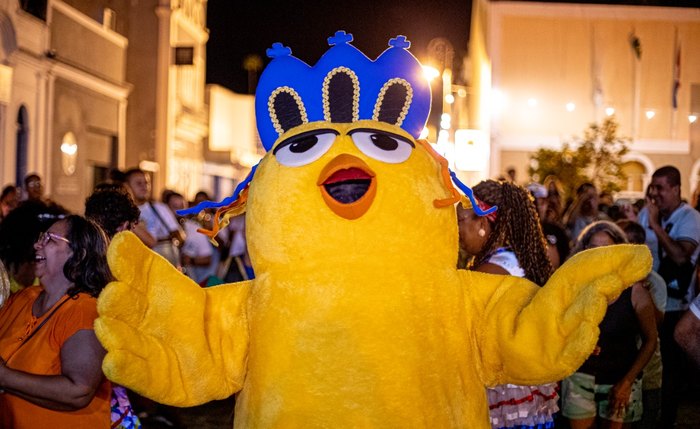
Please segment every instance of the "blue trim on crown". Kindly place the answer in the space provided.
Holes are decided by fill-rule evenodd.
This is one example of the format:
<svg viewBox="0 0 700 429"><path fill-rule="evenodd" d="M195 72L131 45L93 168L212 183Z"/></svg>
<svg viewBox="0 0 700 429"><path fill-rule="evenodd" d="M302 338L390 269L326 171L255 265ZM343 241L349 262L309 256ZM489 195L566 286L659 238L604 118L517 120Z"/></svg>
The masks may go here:
<svg viewBox="0 0 700 429"><path fill-rule="evenodd" d="M193 214L197 214L205 209L225 207L237 200L240 194L246 186L248 186L252 179L259 164L259 162L253 166L251 170L244 180L237 185L232 195L219 202L211 201L204 201L191 208L176 211L177 215L183 216Z"/></svg>
<svg viewBox="0 0 700 429"><path fill-rule="evenodd" d="M344 43L346 44L352 42L354 39L352 35L342 30L338 30L340 31L336 31L335 35L327 39L329 46L332 46Z"/></svg>
<svg viewBox="0 0 700 429"><path fill-rule="evenodd" d="M389 47L393 47L405 49L409 49L411 45L410 41L408 41L406 37L402 35L400 35L395 38L389 40Z"/></svg>
<svg viewBox="0 0 700 429"><path fill-rule="evenodd" d="M266 55L270 58L275 58L287 56L291 56L292 51L290 47L286 47L281 43L277 42L273 43L272 47L266 50Z"/></svg>
<svg viewBox="0 0 700 429"><path fill-rule="evenodd" d="M458 179L455 172L449 169L451 178L454 183L470 200L472 204L472 208L478 216L485 216L494 212L498 209L498 206L493 206L485 211L480 208L471 188L462 182Z"/></svg>

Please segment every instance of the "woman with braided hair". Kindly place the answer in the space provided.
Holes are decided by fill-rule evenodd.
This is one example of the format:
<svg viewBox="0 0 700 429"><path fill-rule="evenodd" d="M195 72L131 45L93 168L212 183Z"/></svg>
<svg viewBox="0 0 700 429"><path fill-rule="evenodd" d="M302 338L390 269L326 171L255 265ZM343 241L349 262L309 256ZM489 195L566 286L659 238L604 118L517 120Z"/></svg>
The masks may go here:
<svg viewBox="0 0 700 429"><path fill-rule="evenodd" d="M480 207L485 210L494 206L498 207L497 211L483 217L479 216L471 209L458 204L457 209L460 237L460 246L467 255L467 269L489 273L524 277L541 286L545 284L552 272L552 268L547 256L546 245L535 206L529 193L526 189L509 182L488 180L475 185L473 191ZM533 386L501 385L487 389L492 428L550 428L554 426L554 415L558 410L557 402L558 398L556 382L545 385Z"/></svg>

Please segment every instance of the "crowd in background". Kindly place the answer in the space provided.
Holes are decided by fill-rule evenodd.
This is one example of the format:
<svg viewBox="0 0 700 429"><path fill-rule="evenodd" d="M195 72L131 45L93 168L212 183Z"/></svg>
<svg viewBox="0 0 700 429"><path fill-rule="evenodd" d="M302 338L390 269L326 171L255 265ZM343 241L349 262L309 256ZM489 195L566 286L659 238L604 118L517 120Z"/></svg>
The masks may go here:
<svg viewBox="0 0 700 429"><path fill-rule="evenodd" d="M591 248L623 243L647 244L654 258L653 270L647 278L629 288L609 306L596 350L576 373L558 383L536 386L503 385L487 389L493 428L605 427L672 428L684 382L693 371L685 351L699 361L700 298L696 299L700 229L699 200L689 204L681 199L680 174L673 166L656 170L643 200L615 202L609 194L599 192L591 182L582 184L574 196L565 196L557 177L547 177L543 183L516 184L514 171L507 179L483 181L472 188L483 209L498 205L496 213L482 218L461 203L456 207L460 234L460 265L466 269L524 277L543 287L555 269L575 254ZM56 419L72 424L75 410L82 409L98 416L105 413L123 427L140 427L138 417L171 424L167 409L130 393L136 405L132 407L125 389L100 382L99 365L104 353L93 335L75 337L96 318L95 298L111 278L105 260L106 245L116 233L128 230L202 287L254 278L247 252L244 215L232 219L229 225L216 237L216 245L196 230L211 227L213 212L206 210L194 217L181 217L177 212L211 198L204 190L189 198L173 190L164 190L158 200L153 199L149 174L137 168L112 173L109 182L98 185L85 202L84 216L72 214L45 195L41 177L32 173L25 178L24 187L5 186L0 197L0 259L9 273L13 295L0 313L0 382L10 386L10 395L0 393L0 423L14 427L29 427ZM52 360L36 364L63 366L62 377L27 379L9 368L6 356L20 355L43 347ZM44 337L57 333L59 320L73 328L60 331L64 342L51 348ZM75 364L98 370L74 376ZM61 305L69 316L51 318ZM103 273L85 279L86 270ZM21 413L32 416L25 422L16 416ZM20 343L2 339L20 336ZM20 405L9 397L26 399ZM87 362L74 357L86 353ZM40 391L59 392L63 395L44 394ZM33 336L30 346L21 348Z"/></svg>
<svg viewBox="0 0 700 429"><path fill-rule="evenodd" d="M112 170L109 181L98 184L86 201L82 216L72 213L46 196L40 175L30 174L25 178L23 187L5 186L0 197L0 261L10 280L11 297L0 304L0 387L0 427L26 428L41 427L110 427L139 428L142 422L163 427L177 425L171 408L160 405L107 381L102 374L101 363L105 352L95 337L92 326L97 315L96 298L112 277L106 262L107 245L114 235L123 231L131 231L147 246L168 260L175 267L203 287L252 278L253 272L246 249L244 216L236 217L217 237L217 246L204 235L197 232L198 228L211 228L212 212L205 211L193 218L180 217L177 211L210 199L205 191L198 192L190 202L177 192L165 190L158 202L151 198L150 178L144 171L136 168L125 171Z"/></svg>
<svg viewBox="0 0 700 429"><path fill-rule="evenodd" d="M601 332L597 347L581 368L553 389L546 386L501 386L488 390L492 428L547 428L551 427L592 428L672 428L675 423L678 405L690 382L697 376L697 369L688 358L700 363L700 301L696 286L700 271L698 260L700 237L700 214L697 200L689 204L681 198L681 175L676 167L666 166L655 171L643 199L614 201L609 193L601 192L591 183L582 183L573 196L566 196L558 178L549 175L542 183L516 184L514 168L497 181L489 180L476 185L473 189L482 209L495 205L499 208L492 216L478 217L467 207L458 204L457 215L460 232L460 265L466 269L525 277L540 285L566 260L579 252L596 247L627 243L646 244L653 256L653 270L645 280L633 285L609 305L605 318L599 327ZM548 265L541 263L543 251L549 257Z"/></svg>

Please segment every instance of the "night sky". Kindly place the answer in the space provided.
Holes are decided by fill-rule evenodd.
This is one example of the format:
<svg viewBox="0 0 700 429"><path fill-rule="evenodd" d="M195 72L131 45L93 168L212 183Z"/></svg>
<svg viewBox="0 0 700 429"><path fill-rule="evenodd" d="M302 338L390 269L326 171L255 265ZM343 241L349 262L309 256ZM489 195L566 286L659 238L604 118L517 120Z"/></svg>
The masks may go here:
<svg viewBox="0 0 700 429"><path fill-rule="evenodd" d="M275 42L281 42L290 47L294 56L313 65L328 48L327 39L338 30L344 30L354 35L353 44L373 59L386 49L388 40L399 34L405 35L412 43L411 52L420 59L424 59L429 41L436 37L444 37L453 44L455 51L455 68L459 67L459 59L467 53L471 0L403 0L399 1L373 0L327 1L312 0L302 1L256 0L245 2L238 0L215 0L208 3L208 26L210 30L210 38L207 47L207 83L219 84L239 93L246 93L248 89L248 74L243 68L243 59L250 54L258 54L267 65L265 50Z"/></svg>
<svg viewBox="0 0 700 429"><path fill-rule="evenodd" d="M243 59L250 54L258 54L267 65L265 50L275 42L281 42L292 48L293 56L313 65L328 48L326 40L337 30L344 30L354 35L353 44L371 58L375 58L385 49L390 38L403 33L412 43L411 52L423 62L427 59L427 45L432 38L441 37L448 39L455 49L454 75L458 84L461 60L467 53L471 8L471 0L351 0L347 1L311 0L302 1L296 0L209 0L208 5L208 23L210 38L207 47L207 83L219 84L240 93L248 92L248 75L243 66ZM592 0L539 0L539 2L613 4L656 6L700 7L700 0L622 0L614 1Z"/></svg>

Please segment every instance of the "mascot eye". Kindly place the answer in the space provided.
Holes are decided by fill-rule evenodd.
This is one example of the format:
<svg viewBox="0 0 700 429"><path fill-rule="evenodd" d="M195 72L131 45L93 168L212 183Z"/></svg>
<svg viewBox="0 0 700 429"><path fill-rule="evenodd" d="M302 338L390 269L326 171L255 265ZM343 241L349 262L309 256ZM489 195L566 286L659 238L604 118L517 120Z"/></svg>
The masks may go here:
<svg viewBox="0 0 700 429"><path fill-rule="evenodd" d="M330 149L338 134L335 130L315 130L297 135L289 138L283 141L274 148L273 153L280 164L290 167L302 166L310 163L318 159Z"/></svg>
<svg viewBox="0 0 700 429"><path fill-rule="evenodd" d="M351 138L359 150L366 155L377 160L388 163L400 163L406 161L411 154L415 144L406 138L398 135L383 131L368 129L357 129L350 132Z"/></svg>

